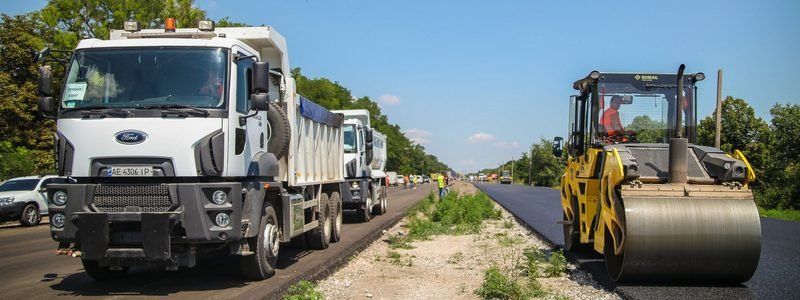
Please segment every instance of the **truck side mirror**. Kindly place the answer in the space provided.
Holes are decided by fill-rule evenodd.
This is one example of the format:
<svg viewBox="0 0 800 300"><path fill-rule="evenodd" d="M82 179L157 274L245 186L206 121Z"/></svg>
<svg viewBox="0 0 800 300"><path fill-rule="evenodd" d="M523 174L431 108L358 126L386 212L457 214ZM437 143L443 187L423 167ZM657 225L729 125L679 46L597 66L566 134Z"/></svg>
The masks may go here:
<svg viewBox="0 0 800 300"><path fill-rule="evenodd" d="M552 150L553 156L557 158L558 158L562 157L563 153L563 147L562 142L563 144L563 138L561 137L555 137L553 141Z"/></svg>
<svg viewBox="0 0 800 300"><path fill-rule="evenodd" d="M368 145L369 143L371 148L371 144L373 141L373 133L372 129L367 129L369 130L365 130L365 141Z"/></svg>
<svg viewBox="0 0 800 300"><path fill-rule="evenodd" d="M253 63L251 75L252 89L250 96L250 106L255 110L264 111L269 109L269 102L268 95L270 82L269 79L269 63L265 61L259 61Z"/></svg>
<svg viewBox="0 0 800 300"><path fill-rule="evenodd" d="M40 96L38 102L39 111L45 115L49 115L55 112L56 108L55 102L52 96L53 92L52 87L52 71L51 66L45 65L39 68L38 92Z"/></svg>

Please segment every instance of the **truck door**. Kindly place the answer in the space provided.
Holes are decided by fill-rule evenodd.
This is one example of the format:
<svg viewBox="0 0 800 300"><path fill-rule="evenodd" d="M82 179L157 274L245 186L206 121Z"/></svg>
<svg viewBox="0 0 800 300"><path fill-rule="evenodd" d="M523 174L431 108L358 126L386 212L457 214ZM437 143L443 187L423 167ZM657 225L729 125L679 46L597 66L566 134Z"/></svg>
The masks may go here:
<svg viewBox="0 0 800 300"><path fill-rule="evenodd" d="M265 151L266 147L266 138L265 134L266 120L266 112L262 111L256 112L249 106L249 97L252 85L251 80L252 66L254 61L251 57L237 61L236 92L236 112L237 118L231 121L235 123L234 136L234 155L241 157L242 167L242 172L246 172L250 162L253 156L260 151ZM243 127L239 121L242 117L247 117ZM248 117L247 116L255 114L255 116Z"/></svg>

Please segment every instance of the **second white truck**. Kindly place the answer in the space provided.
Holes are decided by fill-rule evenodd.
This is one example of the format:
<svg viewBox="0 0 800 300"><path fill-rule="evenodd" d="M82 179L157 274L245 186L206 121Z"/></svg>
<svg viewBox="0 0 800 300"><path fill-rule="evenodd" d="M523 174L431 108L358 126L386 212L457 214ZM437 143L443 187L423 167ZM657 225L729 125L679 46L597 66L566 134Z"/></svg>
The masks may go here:
<svg viewBox="0 0 800 300"><path fill-rule="evenodd" d="M345 119L343 127L344 137L344 166L346 174L346 181L349 192L343 192L342 197L343 209L355 210L360 220L365 222L370 220L373 215L381 215L385 213L388 205L387 190L387 175L384 171L387 156L386 137L371 127L369 111L362 109L357 110L337 110L332 112L343 114Z"/></svg>

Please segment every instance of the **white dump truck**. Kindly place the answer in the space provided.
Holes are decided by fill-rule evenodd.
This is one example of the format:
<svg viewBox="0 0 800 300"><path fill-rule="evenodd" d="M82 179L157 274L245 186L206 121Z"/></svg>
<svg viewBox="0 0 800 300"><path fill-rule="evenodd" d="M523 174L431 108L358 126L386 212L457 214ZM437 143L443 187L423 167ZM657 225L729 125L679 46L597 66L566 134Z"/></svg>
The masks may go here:
<svg viewBox="0 0 800 300"><path fill-rule="evenodd" d="M99 280L123 275L130 266L153 265L172 270L195 265L198 254L223 249L242 257L242 272L247 278L262 279L273 276L281 243L302 237L310 248L322 249L341 238L341 192L344 187L343 116L331 112L296 93L295 82L291 75L285 39L273 27L214 28L213 21L201 21L198 28L174 29L174 21L167 20L165 29L140 29L136 22L125 22L125 30L112 30L110 40L90 39L81 40L67 63L63 91L59 96L53 95L51 66L41 67L39 110L57 120L57 173L74 179L77 183L48 185L51 237L59 243L57 253L80 257L88 275ZM56 56L44 49L38 56L45 62Z"/></svg>
<svg viewBox="0 0 800 300"><path fill-rule="evenodd" d="M387 191L387 175L384 171L387 156L386 137L371 127L369 111L362 109L356 110L336 110L332 112L344 115L344 165L346 173L346 179L349 192L343 192L342 198L343 208L349 210L354 210L361 221L369 221L373 215L383 215L386 211L388 202Z"/></svg>

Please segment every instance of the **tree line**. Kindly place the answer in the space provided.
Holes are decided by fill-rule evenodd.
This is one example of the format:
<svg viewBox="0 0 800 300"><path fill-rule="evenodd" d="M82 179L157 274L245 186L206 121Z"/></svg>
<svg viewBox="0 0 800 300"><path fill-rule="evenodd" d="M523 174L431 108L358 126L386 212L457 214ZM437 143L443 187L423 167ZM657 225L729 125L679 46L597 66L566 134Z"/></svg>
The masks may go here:
<svg viewBox="0 0 800 300"><path fill-rule="evenodd" d="M35 60L36 51L48 46L52 49L73 50L81 38L108 39L111 29L121 29L125 21L136 20L146 28L159 28L167 17L175 18L178 27L194 27L199 20L207 19L207 12L196 7L193 0L168 0L128 1L106 0L50 0L43 9L16 16L0 15L0 163L0 180L26 175L54 173L54 142L55 122L45 118L38 112L37 99L38 64ZM368 97L354 98L347 89L335 82L324 78L308 78L302 75L299 68L292 71L298 81L298 92L330 109L362 108L371 111L374 127L387 135L388 153L387 169L399 171L405 174L441 171L450 169L434 156L426 153L424 147L411 143L402 133L398 126L390 123L375 102ZM248 26L225 17L216 22L217 27ZM55 86L59 86L65 70L57 65L52 69Z"/></svg>
<svg viewBox="0 0 800 300"><path fill-rule="evenodd" d="M770 111L771 119L769 123L756 115L754 110L745 100L728 96L722 103L721 149L727 153L731 153L735 150L741 150L756 173L757 181L751 184L754 191L757 204L763 209L800 209L800 104L775 104ZM511 170L513 164L515 182L544 186L554 186L559 184L560 177L564 170L566 158L554 158L551 153L552 142L542 138L539 142L532 145L530 152L521 153L520 158L513 161L508 161L495 168L480 170L484 173L498 173L502 170ZM700 121L697 131L698 145L714 146L716 111ZM662 128L647 116L635 118L631 128ZM656 130L641 130L640 142L655 142L662 133Z"/></svg>

